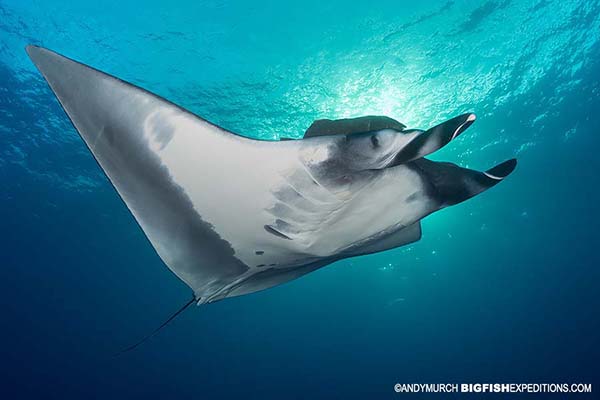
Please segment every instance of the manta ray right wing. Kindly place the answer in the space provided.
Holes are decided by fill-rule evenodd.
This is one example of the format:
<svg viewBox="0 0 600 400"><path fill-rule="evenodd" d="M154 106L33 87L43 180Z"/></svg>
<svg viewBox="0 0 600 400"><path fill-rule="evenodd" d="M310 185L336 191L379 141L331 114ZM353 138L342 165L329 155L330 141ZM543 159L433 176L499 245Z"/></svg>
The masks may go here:
<svg viewBox="0 0 600 400"><path fill-rule="evenodd" d="M373 238L369 238L363 243L358 243L343 251L343 254L349 257L371 254L392 249L419 241L422 235L421 223L418 221L411 225L391 233L379 235L378 237Z"/></svg>
<svg viewBox="0 0 600 400"><path fill-rule="evenodd" d="M392 129L398 131L402 131L406 126L394 119L386 116L365 116L361 117L335 120L325 119L315 120L306 131L303 138L332 135L345 135L355 133L359 133L375 131L386 129Z"/></svg>

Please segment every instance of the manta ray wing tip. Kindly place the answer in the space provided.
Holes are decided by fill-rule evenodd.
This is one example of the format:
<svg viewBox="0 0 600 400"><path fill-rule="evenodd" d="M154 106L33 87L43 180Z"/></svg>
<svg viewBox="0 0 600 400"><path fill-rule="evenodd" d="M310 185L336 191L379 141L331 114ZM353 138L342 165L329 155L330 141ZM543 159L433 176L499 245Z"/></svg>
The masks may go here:
<svg viewBox="0 0 600 400"><path fill-rule="evenodd" d="M44 48L36 45L30 44L29 44L25 46L25 50L29 56L29 57L33 59L36 55L45 50Z"/></svg>
<svg viewBox="0 0 600 400"><path fill-rule="evenodd" d="M25 47L25 50L29 57L35 65L42 72L43 67L47 66L49 61L60 58L62 57L52 51L40 46L30 44Z"/></svg>

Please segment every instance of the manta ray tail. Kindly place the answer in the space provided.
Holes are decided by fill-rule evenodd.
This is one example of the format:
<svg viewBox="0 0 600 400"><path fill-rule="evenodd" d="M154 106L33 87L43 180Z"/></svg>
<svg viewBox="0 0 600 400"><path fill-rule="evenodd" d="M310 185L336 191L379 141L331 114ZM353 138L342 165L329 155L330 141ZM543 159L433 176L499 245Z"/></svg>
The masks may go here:
<svg viewBox="0 0 600 400"><path fill-rule="evenodd" d="M456 204L464 201L494 186L510 174L516 168L517 160L513 159L508 160L484 172L463 168L451 163L431 161L423 158L412 162L411 164L419 173L428 184L428 188L429 196L436 200L442 207Z"/></svg>
<svg viewBox="0 0 600 400"><path fill-rule="evenodd" d="M118 356L134 349L145 342L152 337L168 324L197 300L194 295L190 300L179 309L157 328L137 342L118 352L115 356Z"/></svg>

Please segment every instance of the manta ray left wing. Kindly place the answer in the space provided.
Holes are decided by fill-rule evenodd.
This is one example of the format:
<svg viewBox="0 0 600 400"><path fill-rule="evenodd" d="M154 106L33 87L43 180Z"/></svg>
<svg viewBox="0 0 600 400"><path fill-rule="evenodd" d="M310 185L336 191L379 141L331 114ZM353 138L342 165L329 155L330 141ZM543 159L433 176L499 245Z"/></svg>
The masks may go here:
<svg viewBox="0 0 600 400"><path fill-rule="evenodd" d="M245 276L250 267L236 255L233 243L242 241L223 237L228 228L218 224L220 220L232 219L231 223L239 224L245 204L225 208L220 199L236 199L243 193L253 193L250 186L264 182L257 176L265 171L252 172L252 164L263 157L256 153L261 147L259 143L230 133L151 93L121 80L43 48L28 45L27 52L50 86L78 132L159 255L168 267L194 290L197 299L208 301L210 297ZM248 154L248 159L241 159L239 155ZM241 235L248 234L241 229Z"/></svg>
<svg viewBox="0 0 600 400"><path fill-rule="evenodd" d="M394 119L386 116L364 116L360 117L334 120L328 119L320 119L313 122L305 132L303 138L308 138L333 135L345 135L355 133L362 133L376 131L384 129L392 129L398 131L404 130L406 126ZM298 139L282 136L279 140L283 141L294 140Z"/></svg>

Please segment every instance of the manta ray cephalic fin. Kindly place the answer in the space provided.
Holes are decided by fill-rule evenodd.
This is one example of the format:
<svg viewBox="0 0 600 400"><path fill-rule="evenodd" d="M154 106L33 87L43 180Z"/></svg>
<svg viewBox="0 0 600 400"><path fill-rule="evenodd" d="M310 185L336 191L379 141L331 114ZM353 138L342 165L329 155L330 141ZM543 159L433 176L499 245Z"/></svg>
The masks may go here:
<svg viewBox="0 0 600 400"><path fill-rule="evenodd" d="M420 131L396 156L392 165L399 165L428 155L442 148L461 134L475 121L476 117L474 113L467 113L453 118L425 131ZM411 129L405 132L410 133Z"/></svg>
<svg viewBox="0 0 600 400"><path fill-rule="evenodd" d="M501 163L485 172L481 172L458 166L456 164L444 162L435 162L422 158L409 163L410 167L415 169L429 185L427 189L429 196L439 202L442 207L457 204L469 199L482 192L496 185L513 172L517 165L517 159L511 159Z"/></svg>

